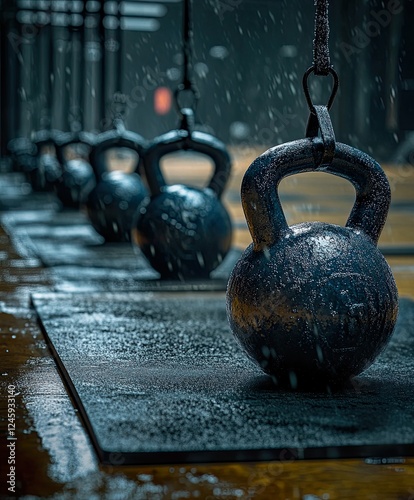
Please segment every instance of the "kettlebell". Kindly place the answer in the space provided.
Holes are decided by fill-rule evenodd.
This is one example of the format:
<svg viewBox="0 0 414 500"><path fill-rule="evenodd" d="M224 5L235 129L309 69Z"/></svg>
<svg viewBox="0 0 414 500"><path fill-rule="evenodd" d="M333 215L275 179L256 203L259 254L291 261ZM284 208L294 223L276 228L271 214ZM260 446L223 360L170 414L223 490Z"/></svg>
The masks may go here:
<svg viewBox="0 0 414 500"><path fill-rule="evenodd" d="M24 174L28 177L28 173L33 169L36 162L36 157L35 157L37 150L35 144L29 138L19 137L10 140L7 147L11 155L12 161L12 167L15 172L20 172Z"/></svg>
<svg viewBox="0 0 414 500"><path fill-rule="evenodd" d="M21 145L18 151L16 151L16 156L18 164L18 170L24 173L34 192L42 192L52 190L52 182L60 176L61 172L60 164L52 153L54 149L54 132L47 130L41 130L33 134L31 141L25 140L20 142Z"/></svg>
<svg viewBox="0 0 414 500"><path fill-rule="evenodd" d="M89 152L95 141L93 134L82 132L69 132L61 135L56 145L56 152L58 160L62 167L62 173L55 185L55 192L64 207L68 208L79 209L96 182L93 170L88 160ZM72 157L67 158L67 147L76 146L83 151L74 151Z"/></svg>
<svg viewBox="0 0 414 500"><path fill-rule="evenodd" d="M59 134L57 131L46 130L42 130L35 133L34 143L37 149L36 162L35 168L31 171L31 183L34 190L41 191L52 191L56 183L62 174L62 168L55 154L56 150L55 145L56 139Z"/></svg>
<svg viewBox="0 0 414 500"><path fill-rule="evenodd" d="M97 179L97 184L88 195L86 207L89 218L94 229L109 242L123 242L131 240L131 230L134 217L139 205L147 195L147 191L138 172L138 165L144 149L145 141L140 135L125 129L110 130L101 134L91 152L90 160ZM126 148L136 152L139 156L138 163L133 173L128 173L121 171L110 171L106 155L112 148Z"/></svg>
<svg viewBox="0 0 414 500"><path fill-rule="evenodd" d="M153 268L158 271L163 279L178 279L182 280L208 278L210 274L223 260L230 248L232 239L232 227L230 218L220 199L230 175L231 167L230 157L224 144L212 135L198 131L192 131L193 110L183 108L181 129L171 131L155 139L144 154L143 165L151 196L140 209L137 219L132 232L133 241L138 245ZM160 167L160 161L165 155L179 151L193 151L210 157L214 164L214 172L206 188L200 189L180 184L174 185L167 185Z"/></svg>
<svg viewBox="0 0 414 500"><path fill-rule="evenodd" d="M279 383L294 387L311 382L342 382L358 374L371 365L386 345L392 334L398 313L398 297L396 285L390 268L376 245L386 219L390 202L390 187L384 172L378 163L368 155L347 145L335 142L328 112L326 106L315 106L315 115L311 117L307 132L319 129L321 137L315 136L281 145L268 150L253 162L245 174L241 189L242 204L253 242L245 251L231 273L227 291L227 312L232 331L249 358ZM306 222L288 227L277 192L280 181L287 176L301 172L325 172L348 179L356 189L356 200L345 227L321 222Z"/></svg>

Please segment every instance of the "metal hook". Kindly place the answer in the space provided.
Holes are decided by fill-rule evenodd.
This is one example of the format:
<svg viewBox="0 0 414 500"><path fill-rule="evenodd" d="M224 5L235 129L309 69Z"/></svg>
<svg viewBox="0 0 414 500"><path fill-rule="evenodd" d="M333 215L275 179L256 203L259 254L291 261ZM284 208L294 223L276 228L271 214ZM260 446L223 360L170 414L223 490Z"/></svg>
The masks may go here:
<svg viewBox="0 0 414 500"><path fill-rule="evenodd" d="M311 74L316 72L316 66L311 66L305 73L303 79L303 88L310 112L315 115L315 108L311 98L308 83L308 79ZM336 71L331 67L329 69L329 74L331 74L333 78L334 85L333 86L332 92L327 104L327 108L329 111L332 106L338 90L339 86L339 77Z"/></svg>
<svg viewBox="0 0 414 500"><path fill-rule="evenodd" d="M185 108L189 108L195 113L197 106L199 98L198 92L195 87L191 85L187 86L182 84L175 90L174 95L175 105L178 112L181 116L183 115L182 110ZM192 101L188 104L180 103L180 95L185 93L190 93Z"/></svg>

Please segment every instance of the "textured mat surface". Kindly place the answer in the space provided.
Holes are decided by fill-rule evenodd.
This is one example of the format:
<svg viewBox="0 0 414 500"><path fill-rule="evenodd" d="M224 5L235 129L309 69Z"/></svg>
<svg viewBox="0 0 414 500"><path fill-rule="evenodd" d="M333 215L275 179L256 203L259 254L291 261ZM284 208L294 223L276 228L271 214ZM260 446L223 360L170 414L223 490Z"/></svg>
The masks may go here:
<svg viewBox="0 0 414 500"><path fill-rule="evenodd" d="M1 194L0 203L0 212L27 210L42 210L46 208L51 209L57 209L60 204L56 198L52 193L38 193L32 192L30 185L26 182L23 174L10 172L6 173L2 172L0 175L0 190Z"/></svg>
<svg viewBox="0 0 414 500"><path fill-rule="evenodd" d="M107 243L96 233L83 213L76 211L64 211L60 212L44 210L45 211L24 211L11 213L3 216L2 221L9 233L19 238L26 247L47 267L51 268L56 281L55 290L60 291L99 291L138 290L149 286L148 282L158 281L157 288L170 285L158 280L159 276L152 268L140 252L129 243ZM215 282L213 287L224 290L230 273L241 253L238 249L232 249L218 268L211 273L211 281ZM207 288L214 284L209 281L204 282ZM196 288L200 287L201 283L197 283Z"/></svg>
<svg viewBox="0 0 414 500"><path fill-rule="evenodd" d="M33 301L52 350L80 410L101 460L125 464L280 459L284 457L305 458L413 455L414 449L414 301L402 300L398 325L390 344L374 365L344 388L333 391L297 392L279 389L246 359L233 338L227 323L223 293L175 293L147 292L131 294L52 294L34 295Z"/></svg>

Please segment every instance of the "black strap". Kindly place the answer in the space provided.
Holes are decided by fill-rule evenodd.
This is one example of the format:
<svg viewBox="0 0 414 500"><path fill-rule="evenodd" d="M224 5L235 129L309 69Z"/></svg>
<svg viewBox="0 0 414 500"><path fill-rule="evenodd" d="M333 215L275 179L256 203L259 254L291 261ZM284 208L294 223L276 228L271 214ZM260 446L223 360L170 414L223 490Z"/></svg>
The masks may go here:
<svg viewBox="0 0 414 500"><path fill-rule="evenodd" d="M179 127L181 131L182 130L187 131L190 138L193 130L194 130L195 122L194 110L190 108L183 108L180 110L181 118Z"/></svg>
<svg viewBox="0 0 414 500"><path fill-rule="evenodd" d="M191 13L191 0L184 0L184 10L183 33L183 63L184 67L183 74L183 89L192 89L193 85L191 79L192 51L192 36Z"/></svg>
<svg viewBox="0 0 414 500"><path fill-rule="evenodd" d="M127 114L127 96L122 91L122 76L123 72L122 55L122 35L123 37L121 26L121 6L118 1L117 10L117 25L115 35L117 36L115 41L118 45L116 52L116 80L115 78L116 85L115 92L113 96L112 108L113 120L113 126L117 129L122 126Z"/></svg>
<svg viewBox="0 0 414 500"><path fill-rule="evenodd" d="M183 76L182 83L179 85L174 94L176 108L182 120L181 124L184 128L184 130L189 130L189 126L187 126L187 121L186 113L182 111L187 108L193 111L193 114L196 110L199 96L196 86L192 80L192 74L193 38L191 16L191 0L184 0L183 25Z"/></svg>
<svg viewBox="0 0 414 500"><path fill-rule="evenodd" d="M316 11L315 18L315 33L313 55L313 64L315 72L315 75L328 76L331 66L329 48L329 34L330 30L329 25L329 16L328 12L329 8L329 0L315 0Z"/></svg>
<svg viewBox="0 0 414 500"><path fill-rule="evenodd" d="M323 155L320 161L319 165L329 165L334 158L336 145L335 139L335 135L327 106L321 105L314 105L314 113L310 113L306 131L306 137L317 137L320 130L320 132L324 147Z"/></svg>
<svg viewBox="0 0 414 500"><path fill-rule="evenodd" d="M121 5L118 1L116 20L117 18L116 36L115 43L117 43L116 58L116 69L117 73L116 78L116 92L121 92L122 86L123 65L122 62L122 38L123 36L121 26Z"/></svg>

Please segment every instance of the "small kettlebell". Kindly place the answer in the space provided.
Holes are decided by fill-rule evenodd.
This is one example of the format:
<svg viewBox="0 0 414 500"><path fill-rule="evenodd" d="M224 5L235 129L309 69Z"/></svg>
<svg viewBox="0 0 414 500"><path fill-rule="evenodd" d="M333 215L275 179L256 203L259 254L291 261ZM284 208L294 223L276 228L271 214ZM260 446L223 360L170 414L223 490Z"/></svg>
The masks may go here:
<svg viewBox="0 0 414 500"><path fill-rule="evenodd" d="M138 245L153 268L158 271L163 279L178 279L182 280L208 278L210 274L223 260L230 248L232 239L232 227L230 218L220 199L230 175L231 167L230 157L223 143L209 134L192 130L193 110L183 108L181 129L171 131L155 139L147 150L143 158L144 169L151 196L140 209L132 234L133 241ZM214 164L214 172L207 188L199 189L184 185L167 185L160 168L160 159L169 153L189 150L203 154L211 158Z"/></svg>
<svg viewBox="0 0 414 500"><path fill-rule="evenodd" d="M10 140L7 146L9 152L11 153L13 169L16 172L20 172L24 174L28 177L31 170L33 169L36 162L36 155L35 157L37 151L36 146L29 138L20 137Z"/></svg>
<svg viewBox="0 0 414 500"><path fill-rule="evenodd" d="M64 207L68 208L79 209L96 182L94 173L88 158L90 150L94 143L95 139L92 134L83 132L69 132L61 135L58 140L56 146L56 151L57 157L62 167L62 173L55 185L55 192ZM70 146L81 148L82 152L73 151L71 156L67 157L68 153L67 151Z"/></svg>
<svg viewBox="0 0 414 500"><path fill-rule="evenodd" d="M376 245L385 222L390 202L390 189L386 176L377 162L364 153L349 146L333 141L324 123L322 133L323 138L311 137L274 147L255 160L246 172L241 188L242 204L253 241L237 263L230 276L227 292L227 311L231 328L236 338L249 357L264 371L273 376L276 382L295 386L313 381L336 382L351 378L370 366L387 343L394 329L398 311L398 295L392 272ZM348 179L356 189L356 200L345 227L321 222L307 222L288 227L277 192L278 183L286 176L308 171L326 172ZM322 122L329 119L326 111L318 109Z"/></svg>
<svg viewBox="0 0 414 500"><path fill-rule="evenodd" d="M32 184L35 190L44 191L52 191L56 183L62 175L62 168L56 156L56 152L55 141L59 134L55 131L47 130L41 130L36 133L34 140L34 142L37 148L36 167L32 173L33 177Z"/></svg>
<svg viewBox="0 0 414 500"><path fill-rule="evenodd" d="M119 128L115 130L110 130L101 134L91 152L90 160L97 179L97 183L88 196L86 203L86 207L89 218L94 229L109 242L123 242L131 240L131 230L134 217L139 205L148 194L138 172L138 167L145 145L145 140L139 135L124 128ZM137 166L132 174L121 171L110 171L106 154L113 148L125 148L136 152L139 156Z"/></svg>

